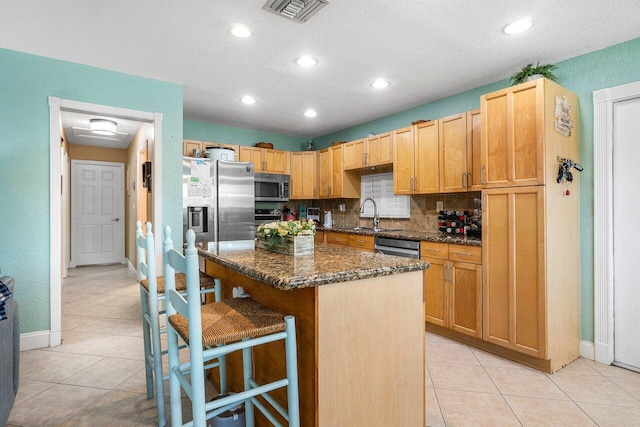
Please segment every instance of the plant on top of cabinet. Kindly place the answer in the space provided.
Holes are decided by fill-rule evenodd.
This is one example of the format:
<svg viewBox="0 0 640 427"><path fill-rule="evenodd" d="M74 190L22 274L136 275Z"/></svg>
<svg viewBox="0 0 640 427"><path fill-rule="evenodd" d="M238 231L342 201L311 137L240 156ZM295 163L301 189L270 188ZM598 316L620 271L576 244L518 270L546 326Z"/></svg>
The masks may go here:
<svg viewBox="0 0 640 427"><path fill-rule="evenodd" d="M520 71L515 73L511 76L509 80L511 81L513 86L541 77L547 78L549 80L553 81L557 81L557 77L553 74L553 70L557 69L557 66L552 64L546 64L540 65L538 62L535 67L530 63L523 67Z"/></svg>

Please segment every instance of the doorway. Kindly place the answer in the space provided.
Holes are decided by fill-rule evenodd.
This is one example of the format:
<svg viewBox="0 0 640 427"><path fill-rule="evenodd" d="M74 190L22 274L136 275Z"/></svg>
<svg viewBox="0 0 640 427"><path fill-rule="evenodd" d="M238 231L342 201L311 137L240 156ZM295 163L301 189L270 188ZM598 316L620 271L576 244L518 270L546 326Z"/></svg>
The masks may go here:
<svg viewBox="0 0 640 427"><path fill-rule="evenodd" d="M154 137L147 142L154 180L154 191L151 197L152 210L149 214L149 218L155 226L161 227L162 222L161 207L162 181L160 172L162 168L162 114L61 99L56 97L49 97L50 119L50 329L48 337L48 343L34 343L34 347L53 346L61 345L61 283L63 268L60 248L63 240L63 232L64 228L61 189L64 166L60 164L63 156L61 148L62 134L62 113L66 111L138 121L148 123L153 132ZM156 254L162 255L160 238L156 243ZM132 184L127 182L127 187Z"/></svg>
<svg viewBox="0 0 640 427"><path fill-rule="evenodd" d="M72 160L71 165L72 176L71 209L71 243L72 255L70 263L71 268L84 265L125 263L125 215L124 182L124 164L118 163L96 161Z"/></svg>
<svg viewBox="0 0 640 427"><path fill-rule="evenodd" d="M594 332L593 358L599 363L614 364L640 371L640 350L637 345L640 340L640 315L635 308L640 294L634 274L634 270L640 245L634 241L633 217L640 206L640 200L634 187L635 177L633 160L639 159L640 153L637 142L637 136L640 131L640 81L629 84L597 91L593 93L594 111Z"/></svg>
<svg viewBox="0 0 640 427"><path fill-rule="evenodd" d="M640 145L637 140L640 133L640 97L613 103L613 236L614 251L613 268L614 284L613 288L614 308L614 359L613 364L640 372L640 311L637 306L640 299L640 288L636 274L640 244L634 231L629 229L635 221L631 220L640 210L640 194L637 189L634 171L640 158Z"/></svg>

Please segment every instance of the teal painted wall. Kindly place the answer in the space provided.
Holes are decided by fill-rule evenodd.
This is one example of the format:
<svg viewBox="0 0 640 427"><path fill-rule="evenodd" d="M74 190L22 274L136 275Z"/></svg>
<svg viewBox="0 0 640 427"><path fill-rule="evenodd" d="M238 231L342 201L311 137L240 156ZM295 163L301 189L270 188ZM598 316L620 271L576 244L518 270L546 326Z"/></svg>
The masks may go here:
<svg viewBox="0 0 640 427"><path fill-rule="evenodd" d="M273 143L275 149L294 151L300 151L305 149L305 140L299 138L254 130L238 128L202 122L184 120L184 138L202 141L210 141L248 146L252 146L257 142L269 142Z"/></svg>
<svg viewBox="0 0 640 427"><path fill-rule="evenodd" d="M181 159L183 123L183 93L180 85L144 78L8 50L0 49L0 206L0 265L4 273L16 278L16 295L20 308L21 333L50 330L49 274L50 270L49 189L49 115L48 96L123 108L162 113L163 117L162 170L163 192L162 196L163 220L177 230L181 230Z"/></svg>
<svg viewBox="0 0 640 427"><path fill-rule="evenodd" d="M593 280L594 258L593 245L594 239L593 206L593 110L592 92L598 90L640 81L640 38L630 41L564 61L559 62L556 74L559 78L559 83L579 96L580 163L586 168L581 174L580 228L581 233L581 339L594 342L594 287ZM348 141L364 137L370 132L379 133L406 126L417 119L430 119L442 117L479 107L479 95L509 86L508 81L504 80L490 85L475 89L334 133L314 138L318 148L329 146L333 141Z"/></svg>

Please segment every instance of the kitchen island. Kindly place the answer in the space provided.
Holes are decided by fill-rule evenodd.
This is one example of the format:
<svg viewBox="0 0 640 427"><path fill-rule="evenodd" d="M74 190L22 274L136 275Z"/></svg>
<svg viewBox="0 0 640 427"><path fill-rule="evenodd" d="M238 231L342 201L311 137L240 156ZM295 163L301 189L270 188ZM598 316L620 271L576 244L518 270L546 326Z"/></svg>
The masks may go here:
<svg viewBox="0 0 640 427"><path fill-rule="evenodd" d="M222 280L224 298L232 297L232 288L241 286L252 298L282 313L296 316L301 426L363 426L384 425L425 426L425 365L423 272L429 265L424 261L333 247L317 243L313 255L296 257L253 248L253 242L231 243L204 244L199 247L199 254L205 261L205 272ZM284 347L281 342L254 348L255 379L260 383L284 376ZM240 355L229 355L229 387L232 392L241 389ZM286 393L282 389L272 393L276 400L286 407ZM269 425L263 417L257 417L260 425Z"/></svg>

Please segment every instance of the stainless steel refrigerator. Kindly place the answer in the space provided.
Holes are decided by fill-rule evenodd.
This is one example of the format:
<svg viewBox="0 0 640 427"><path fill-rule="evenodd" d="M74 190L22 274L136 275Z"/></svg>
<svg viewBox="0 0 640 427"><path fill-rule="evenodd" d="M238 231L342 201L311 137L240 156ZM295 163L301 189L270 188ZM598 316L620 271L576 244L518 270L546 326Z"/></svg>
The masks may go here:
<svg viewBox="0 0 640 427"><path fill-rule="evenodd" d="M208 242L253 240L255 236L255 204L254 167L253 163L237 162L199 158L183 157L183 234L189 229L194 230L197 242Z"/></svg>

